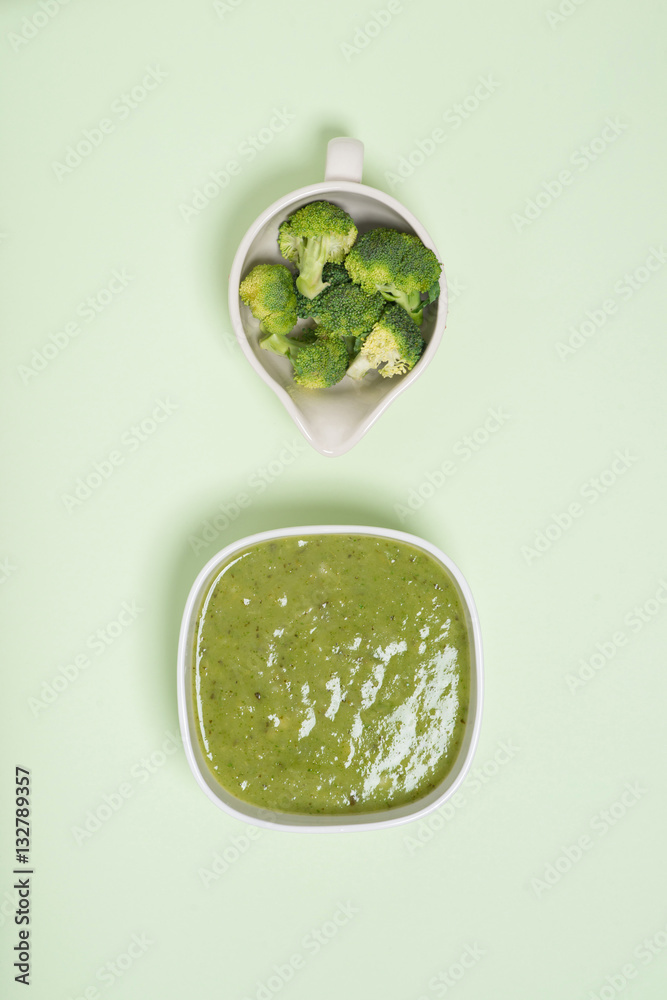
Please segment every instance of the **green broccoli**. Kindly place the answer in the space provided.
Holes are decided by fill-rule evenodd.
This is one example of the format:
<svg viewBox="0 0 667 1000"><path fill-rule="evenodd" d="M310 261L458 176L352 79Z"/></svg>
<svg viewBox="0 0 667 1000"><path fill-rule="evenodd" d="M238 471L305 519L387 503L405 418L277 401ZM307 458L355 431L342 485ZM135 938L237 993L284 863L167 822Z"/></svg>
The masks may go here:
<svg viewBox="0 0 667 1000"><path fill-rule="evenodd" d="M328 293L331 288L344 284L351 284L351 279L344 264L327 262L324 266L322 273L322 278L326 285L323 291L311 299L303 296L296 286L295 278L295 289L297 308L297 316L301 318L308 318L315 315L318 305L322 296Z"/></svg>
<svg viewBox="0 0 667 1000"><path fill-rule="evenodd" d="M404 309L399 304L393 304L386 307L384 313L363 342L359 353L348 369L347 374L354 379L361 379L370 369L377 369L381 364L380 374L384 377L389 377L406 372L412 369L418 360L424 347L424 343L417 326Z"/></svg>
<svg viewBox="0 0 667 1000"><path fill-rule="evenodd" d="M350 283L351 279L345 267L344 263L327 262L324 266L322 273L323 280L325 280L330 287L336 286L342 284Z"/></svg>
<svg viewBox="0 0 667 1000"><path fill-rule="evenodd" d="M266 333L287 333L293 328L297 320L296 297L293 284L293 278L289 268L280 264L259 264L253 268L240 284L239 293L242 300L249 307L254 317L260 320L260 329Z"/></svg>
<svg viewBox="0 0 667 1000"><path fill-rule="evenodd" d="M378 228L370 231L361 236L345 260L345 266L353 281L369 294L378 291L385 299L398 303L418 325L422 323L424 303L421 299L421 293L427 293L429 303L439 295L439 279L441 266L435 255L417 236L386 228Z"/></svg>
<svg viewBox="0 0 667 1000"><path fill-rule="evenodd" d="M294 381L303 388L327 388L336 384L344 377L349 360L348 353L342 339L318 332L319 336L313 337L309 331L306 338L298 340L279 334L274 334L260 341L261 347L286 357L291 361L294 371Z"/></svg>
<svg viewBox="0 0 667 1000"><path fill-rule="evenodd" d="M279 226L278 244L282 256L296 264L299 274L296 283L298 291L308 299L312 299L328 285L323 279L323 267L328 262L341 263L354 243L358 231L351 217L342 209L326 201L316 201L302 207Z"/></svg>
<svg viewBox="0 0 667 1000"><path fill-rule="evenodd" d="M349 283L331 288L322 293L313 304L312 316L318 323L340 336L363 337L368 333L380 317L386 305L384 298L380 294L367 295L357 284Z"/></svg>
<svg viewBox="0 0 667 1000"><path fill-rule="evenodd" d="M337 339L341 341L344 345L347 353L347 363L354 359L358 353L364 338L347 335L340 336L337 332L319 324L317 329L318 335L326 338Z"/></svg>

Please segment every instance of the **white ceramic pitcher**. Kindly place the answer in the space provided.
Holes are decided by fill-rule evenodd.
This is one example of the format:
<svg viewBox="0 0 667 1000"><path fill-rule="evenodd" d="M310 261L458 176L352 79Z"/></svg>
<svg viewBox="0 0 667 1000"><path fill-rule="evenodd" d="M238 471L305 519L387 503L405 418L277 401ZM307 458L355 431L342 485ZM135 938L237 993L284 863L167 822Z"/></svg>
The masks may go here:
<svg viewBox="0 0 667 1000"><path fill-rule="evenodd" d="M279 253L277 239L279 225L298 208L313 200L330 200L349 213L361 233L377 227L390 227L415 234L441 259L429 234L409 210L394 198L377 189L362 184L363 144L354 138L333 138L328 145L324 181L293 191L271 205L252 224L241 241L232 265L229 284L229 309L234 330L246 358L262 379L272 388L310 444L324 456L339 456L355 445L396 397L423 372L432 359L442 337L447 317L447 287L444 273L440 277L441 295L425 312L421 333L426 343L422 357L411 372L385 379L371 372L358 382L346 377L336 386L321 390L304 390L293 382L289 360L259 348L259 323L241 301L238 292L240 281L258 263L286 263Z"/></svg>

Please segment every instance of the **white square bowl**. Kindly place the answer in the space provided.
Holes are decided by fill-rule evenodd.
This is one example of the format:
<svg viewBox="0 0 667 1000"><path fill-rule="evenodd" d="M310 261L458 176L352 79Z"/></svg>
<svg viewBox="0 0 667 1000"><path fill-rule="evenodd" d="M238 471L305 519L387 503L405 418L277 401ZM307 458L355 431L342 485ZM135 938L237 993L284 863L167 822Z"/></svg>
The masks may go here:
<svg viewBox="0 0 667 1000"><path fill-rule="evenodd" d="M482 651L480 626L472 594L460 570L442 551L422 538L394 530L366 526L326 525L277 529L248 536L232 543L215 555L203 568L193 584L186 603L180 632L178 652L178 702L181 733L188 763L199 786L217 806L241 821L265 828L303 832L333 832L371 830L395 826L423 816L442 805L459 787L469 769L477 745L481 722L483 692ZM351 816L279 813L254 806L237 798L221 786L209 770L199 745L192 687L194 636L198 617L204 597L220 568L234 553L261 542L296 536L323 535L338 534L351 536L368 535L406 543L427 553L443 566L457 588L466 619L470 644L470 698L465 731L457 759L449 773L430 793L409 804Z"/></svg>

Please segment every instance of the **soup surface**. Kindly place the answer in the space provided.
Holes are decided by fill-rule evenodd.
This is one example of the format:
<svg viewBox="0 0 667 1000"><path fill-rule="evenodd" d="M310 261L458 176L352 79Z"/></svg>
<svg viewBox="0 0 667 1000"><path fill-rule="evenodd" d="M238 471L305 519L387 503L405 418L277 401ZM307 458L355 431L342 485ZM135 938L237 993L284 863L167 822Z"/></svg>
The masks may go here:
<svg viewBox="0 0 667 1000"><path fill-rule="evenodd" d="M311 814L336 814L374 811L412 802L430 792L450 770L459 752L468 710L470 673L469 640L461 599L446 569L427 552L400 541L369 535L302 535L261 542L234 554L219 571L205 595L196 626L193 680L199 742L210 770L223 787L242 800L270 810Z"/></svg>

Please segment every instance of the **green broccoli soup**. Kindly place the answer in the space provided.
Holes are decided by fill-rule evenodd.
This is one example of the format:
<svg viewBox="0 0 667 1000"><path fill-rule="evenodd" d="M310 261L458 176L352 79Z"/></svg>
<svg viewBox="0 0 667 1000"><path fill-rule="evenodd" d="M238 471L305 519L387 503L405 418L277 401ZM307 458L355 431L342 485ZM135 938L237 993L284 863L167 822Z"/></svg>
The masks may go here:
<svg viewBox="0 0 667 1000"><path fill-rule="evenodd" d="M412 802L430 792L450 770L459 752L468 710L470 675L469 637L459 592L444 567L426 552L401 541L369 535L304 535L260 542L232 555L219 571L205 595L195 630L193 691L200 746L211 772L224 788L242 800L270 810L311 814L369 812Z"/></svg>

